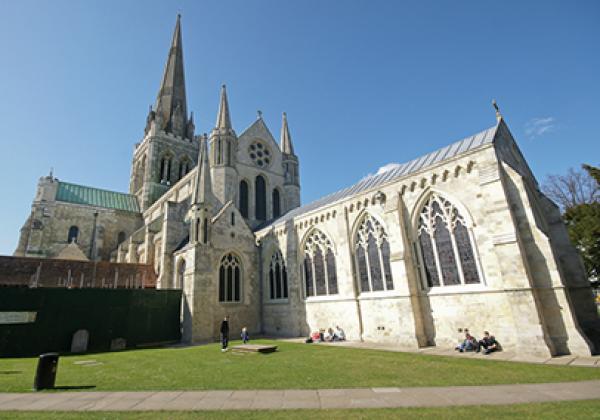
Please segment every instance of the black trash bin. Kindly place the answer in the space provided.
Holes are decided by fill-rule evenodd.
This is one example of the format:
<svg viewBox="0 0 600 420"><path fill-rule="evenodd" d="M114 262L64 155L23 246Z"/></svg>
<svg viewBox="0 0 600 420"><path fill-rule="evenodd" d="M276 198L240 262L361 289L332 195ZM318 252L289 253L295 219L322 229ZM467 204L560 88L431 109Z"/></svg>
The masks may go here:
<svg viewBox="0 0 600 420"><path fill-rule="evenodd" d="M46 353L39 356L36 374L34 382L34 390L37 391L54 387L59 358L59 353Z"/></svg>

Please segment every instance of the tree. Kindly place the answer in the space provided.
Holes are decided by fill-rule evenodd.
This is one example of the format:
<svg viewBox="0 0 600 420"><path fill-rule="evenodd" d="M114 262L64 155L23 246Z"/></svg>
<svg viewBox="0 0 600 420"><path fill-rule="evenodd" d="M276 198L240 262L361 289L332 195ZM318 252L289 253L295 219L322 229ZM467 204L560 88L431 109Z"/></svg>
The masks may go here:
<svg viewBox="0 0 600 420"><path fill-rule="evenodd" d="M558 204L563 212L569 208L583 204L588 204L600 201L600 179L595 179L593 175L600 177L600 169L587 165L583 165L584 171L577 171L572 168L569 169L566 175L552 175L548 176L542 187L545 194L551 199Z"/></svg>
<svg viewBox="0 0 600 420"><path fill-rule="evenodd" d="M587 274L590 279L597 280L600 275L600 169L589 165L582 165L585 172L569 169L567 175L563 176L554 175L549 177L543 187L544 192L561 206L571 241L581 253Z"/></svg>

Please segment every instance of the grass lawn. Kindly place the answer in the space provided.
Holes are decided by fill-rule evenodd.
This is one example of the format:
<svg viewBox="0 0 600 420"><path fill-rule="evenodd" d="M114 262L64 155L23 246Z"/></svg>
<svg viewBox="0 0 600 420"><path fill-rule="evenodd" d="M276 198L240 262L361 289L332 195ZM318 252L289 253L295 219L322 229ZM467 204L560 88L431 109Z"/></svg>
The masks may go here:
<svg viewBox="0 0 600 420"><path fill-rule="evenodd" d="M269 354L220 352L218 344L184 348L149 349L60 357L56 383L56 387L87 387L90 391L243 389L301 389L367 387L405 387L556 382L600 379L600 369L580 367L555 366L449 357L291 343L276 341L279 351ZM0 359L0 392L22 392L31 391L37 358ZM268 340L255 340L254 343L273 343Z"/></svg>
<svg viewBox="0 0 600 420"><path fill-rule="evenodd" d="M71 412L0 412L0 419L12 419L16 420L33 418L41 420L102 419L125 419L129 420L150 419L216 419L242 419L246 420L269 419L355 419L374 418L372 419L407 418L432 419L455 419L459 420L483 418L494 419L542 419L546 420L571 418L600 419L600 401L596 400L553 403L541 403L510 405L436 408L365 409L319 410L212 411L192 412L168 412L164 411L144 412L85 412L81 413Z"/></svg>

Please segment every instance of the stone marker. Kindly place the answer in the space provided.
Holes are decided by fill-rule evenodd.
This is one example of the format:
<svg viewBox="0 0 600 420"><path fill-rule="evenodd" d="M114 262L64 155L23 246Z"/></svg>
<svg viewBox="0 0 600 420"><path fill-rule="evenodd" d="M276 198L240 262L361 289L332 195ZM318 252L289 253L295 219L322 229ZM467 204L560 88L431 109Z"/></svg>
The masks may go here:
<svg viewBox="0 0 600 420"><path fill-rule="evenodd" d="M71 351L73 353L82 353L87 351L89 339L89 333L86 329L81 329L76 331L72 338Z"/></svg>
<svg viewBox="0 0 600 420"><path fill-rule="evenodd" d="M126 348L126 339L122 338L116 338L112 340L111 341L110 350L122 350Z"/></svg>

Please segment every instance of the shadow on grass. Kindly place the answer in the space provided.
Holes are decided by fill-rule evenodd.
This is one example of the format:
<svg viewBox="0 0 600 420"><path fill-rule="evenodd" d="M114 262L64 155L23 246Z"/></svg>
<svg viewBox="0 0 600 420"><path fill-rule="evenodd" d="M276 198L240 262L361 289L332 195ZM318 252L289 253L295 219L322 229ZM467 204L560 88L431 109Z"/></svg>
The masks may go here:
<svg viewBox="0 0 600 420"><path fill-rule="evenodd" d="M13 371L0 371L0 374L10 375L11 374L18 374L23 373L23 371L19 371L15 370Z"/></svg>
<svg viewBox="0 0 600 420"><path fill-rule="evenodd" d="M96 386L94 385L83 385L79 386L56 386L50 389L55 390L72 390L91 389L96 388Z"/></svg>

